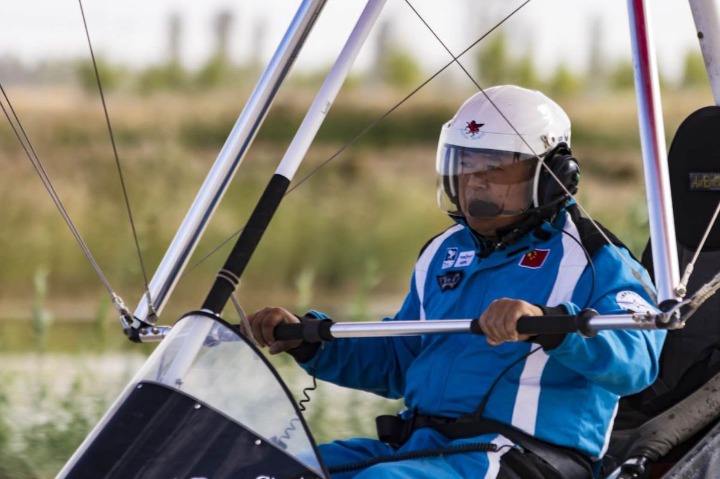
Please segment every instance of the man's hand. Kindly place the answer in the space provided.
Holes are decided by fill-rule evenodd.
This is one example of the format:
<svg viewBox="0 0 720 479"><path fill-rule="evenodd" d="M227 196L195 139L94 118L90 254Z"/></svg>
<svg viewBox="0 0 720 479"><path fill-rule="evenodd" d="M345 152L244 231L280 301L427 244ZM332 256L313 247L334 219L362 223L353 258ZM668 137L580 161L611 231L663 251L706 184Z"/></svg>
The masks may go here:
<svg viewBox="0 0 720 479"><path fill-rule="evenodd" d="M300 323L299 319L294 315L285 309L277 307L268 307L251 314L248 317L254 339L262 347L270 346L269 354L277 354L298 347L302 342L302 340L295 340L277 341L274 336L275 327L280 324L289 323Z"/></svg>
<svg viewBox="0 0 720 479"><path fill-rule="evenodd" d="M479 318L480 325L486 337L488 344L495 346L499 345L507 341L524 341L535 335L518 334L516 330L517 321L522 316L541 316L543 313L540 308L524 301L503 298L493 301L490 305Z"/></svg>

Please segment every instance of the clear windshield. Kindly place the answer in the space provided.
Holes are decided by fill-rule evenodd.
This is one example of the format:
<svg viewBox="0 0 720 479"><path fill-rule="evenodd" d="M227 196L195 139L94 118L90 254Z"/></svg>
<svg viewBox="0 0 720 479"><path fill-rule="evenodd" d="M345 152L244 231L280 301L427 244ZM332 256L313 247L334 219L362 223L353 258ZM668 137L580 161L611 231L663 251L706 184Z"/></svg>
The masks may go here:
<svg viewBox="0 0 720 479"><path fill-rule="evenodd" d="M291 395L272 367L257 349L224 323L206 315L198 313L181 319L153 353L120 397L64 468L59 477L78 477L83 471L96 470L100 462L107 471L127 470L123 477L148 477L149 472L170 474L177 470L215 470L213 477L236 477L254 471L297 470L293 462L317 475L304 477L327 478L319 459L314 443ZM123 451L107 452L113 448L140 451L155 448L157 452L151 455L154 464L142 465L152 462L139 453L133 458ZM220 463L224 464L224 475L217 470ZM110 457L97 459L98 451ZM113 473L97 477L117 477Z"/></svg>

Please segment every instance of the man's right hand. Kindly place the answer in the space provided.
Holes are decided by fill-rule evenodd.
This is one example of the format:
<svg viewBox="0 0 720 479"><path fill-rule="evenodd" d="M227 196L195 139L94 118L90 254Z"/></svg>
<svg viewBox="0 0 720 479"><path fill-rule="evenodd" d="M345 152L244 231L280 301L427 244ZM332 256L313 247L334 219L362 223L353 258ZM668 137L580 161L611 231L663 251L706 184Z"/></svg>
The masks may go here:
<svg viewBox="0 0 720 479"><path fill-rule="evenodd" d="M262 347L269 346L269 353L274 355L300 346L303 340L291 340L279 341L274 338L274 330L279 324L290 323L300 323L299 319L293 314L283 308L275 307L267 307L249 315L248 318L255 341Z"/></svg>

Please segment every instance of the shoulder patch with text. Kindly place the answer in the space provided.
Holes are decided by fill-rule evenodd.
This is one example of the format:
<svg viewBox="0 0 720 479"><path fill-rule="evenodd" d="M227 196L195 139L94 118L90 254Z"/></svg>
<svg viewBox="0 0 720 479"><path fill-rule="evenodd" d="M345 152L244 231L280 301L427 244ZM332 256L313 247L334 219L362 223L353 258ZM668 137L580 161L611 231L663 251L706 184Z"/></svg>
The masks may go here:
<svg viewBox="0 0 720 479"><path fill-rule="evenodd" d="M437 278L441 291L451 290L456 288L461 281L463 277L463 271L451 271L443 275L437 276Z"/></svg>
<svg viewBox="0 0 720 479"><path fill-rule="evenodd" d="M639 294L632 291L619 291L616 296L616 303L622 308L631 312L638 313L654 313L655 309L641 296Z"/></svg>
<svg viewBox="0 0 720 479"><path fill-rule="evenodd" d="M550 251L551 250L545 249L535 249L527 253L520 259L519 265L526 268L535 269L542 267Z"/></svg>

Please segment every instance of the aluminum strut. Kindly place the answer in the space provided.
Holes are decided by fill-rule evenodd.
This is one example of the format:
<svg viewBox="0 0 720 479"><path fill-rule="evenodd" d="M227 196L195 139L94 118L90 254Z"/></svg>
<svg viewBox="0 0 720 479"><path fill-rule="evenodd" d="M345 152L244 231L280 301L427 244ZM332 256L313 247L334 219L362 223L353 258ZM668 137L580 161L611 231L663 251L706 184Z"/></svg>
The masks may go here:
<svg viewBox="0 0 720 479"><path fill-rule="evenodd" d="M236 287L250 259L286 192L292 179L329 111L359 52L387 0L368 0L366 5L334 65L333 65L283 158L269 182L223 267L217 275L214 283L201 309L220 314Z"/></svg>
<svg viewBox="0 0 720 479"><path fill-rule="evenodd" d="M644 169L655 279L658 295L658 303L678 300L678 295L675 289L679 284L680 280L673 213L670 190L665 137L654 43L651 37L651 21L644 0L628 0L628 5L634 64L635 89L637 96L639 126Z"/></svg>
<svg viewBox="0 0 720 479"><path fill-rule="evenodd" d="M264 120L280 86L286 77L327 0L303 0L270 62L259 80L227 139L153 277L149 285L150 299L146 293L141 299L135 311L132 327L136 329L146 324L153 325L168 299L208 223Z"/></svg>
<svg viewBox="0 0 720 479"><path fill-rule="evenodd" d="M714 99L716 105L720 105L720 25L717 5L714 0L689 0L699 42Z"/></svg>

